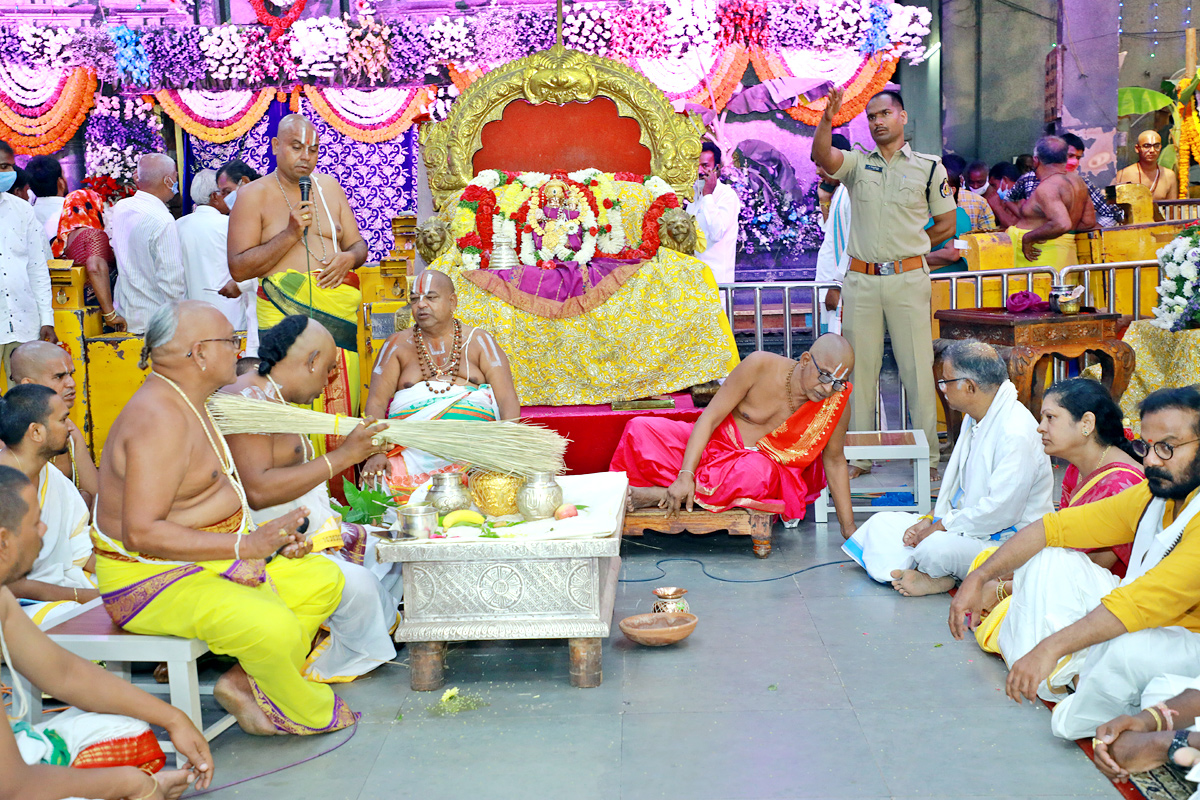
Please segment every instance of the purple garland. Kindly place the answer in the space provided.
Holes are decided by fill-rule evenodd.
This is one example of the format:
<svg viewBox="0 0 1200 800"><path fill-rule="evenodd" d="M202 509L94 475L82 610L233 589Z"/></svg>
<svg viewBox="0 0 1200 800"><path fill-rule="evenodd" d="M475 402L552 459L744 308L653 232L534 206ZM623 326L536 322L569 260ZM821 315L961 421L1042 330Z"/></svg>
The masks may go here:
<svg viewBox="0 0 1200 800"><path fill-rule="evenodd" d="M149 62L152 87L186 88L205 78L204 58L200 50L198 37L185 29L174 27L147 28L141 42Z"/></svg>

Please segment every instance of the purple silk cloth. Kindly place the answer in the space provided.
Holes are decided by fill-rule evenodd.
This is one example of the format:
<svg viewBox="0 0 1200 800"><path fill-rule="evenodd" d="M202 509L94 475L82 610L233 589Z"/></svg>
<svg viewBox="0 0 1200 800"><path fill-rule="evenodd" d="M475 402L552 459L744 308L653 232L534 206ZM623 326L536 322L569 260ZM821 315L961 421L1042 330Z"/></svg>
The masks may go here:
<svg viewBox="0 0 1200 800"><path fill-rule="evenodd" d="M521 291L541 298L560 302L583 295L590 288L595 286L620 266L638 263L639 259L620 259L604 257L593 258L588 268L589 284L585 287L582 272L576 262L557 262L553 269L544 270L534 266L519 265L515 269L520 272L517 288ZM512 283L513 269L489 270L505 281Z"/></svg>
<svg viewBox="0 0 1200 800"><path fill-rule="evenodd" d="M1042 299L1037 293L1028 291L1020 291L1009 296L1006 303L1006 310L1011 313L1043 313L1050 310L1050 304Z"/></svg>

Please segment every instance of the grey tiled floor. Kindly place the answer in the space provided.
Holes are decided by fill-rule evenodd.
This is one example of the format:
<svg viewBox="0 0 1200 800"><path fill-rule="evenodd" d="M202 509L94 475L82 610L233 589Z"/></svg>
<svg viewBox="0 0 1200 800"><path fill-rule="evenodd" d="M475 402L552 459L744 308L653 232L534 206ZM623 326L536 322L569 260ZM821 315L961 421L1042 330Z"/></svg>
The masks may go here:
<svg viewBox="0 0 1200 800"><path fill-rule="evenodd" d="M604 645L604 685L587 691L569 686L566 644L547 642L466 643L454 647L447 660L447 686L482 696L490 706L444 718L427 713L441 694L410 692L407 666L386 665L364 680L337 689L364 718L352 740L335 752L292 769L211 795L217 798L398 798L496 800L511 798L750 800L773 798L1117 798L1117 794L1074 745L1051 737L1046 709L1014 705L1003 696L1003 663L947 633L947 597L902 598L850 565L832 565L771 583L727 584L706 578L696 563L666 563L667 578L619 586L615 618L649 610L653 585L682 585L700 622L693 636L673 648L640 648L616 633ZM651 577L657 559L675 556L701 558L711 572L727 578L762 579L843 558L836 524L824 533L808 522L795 530L777 530L775 553L766 561L754 559L746 538L650 536L624 544L624 578ZM346 737L344 731L323 737L255 739L234 729L213 742L220 783L279 767L325 750ZM855 487L871 489L875 475Z"/></svg>

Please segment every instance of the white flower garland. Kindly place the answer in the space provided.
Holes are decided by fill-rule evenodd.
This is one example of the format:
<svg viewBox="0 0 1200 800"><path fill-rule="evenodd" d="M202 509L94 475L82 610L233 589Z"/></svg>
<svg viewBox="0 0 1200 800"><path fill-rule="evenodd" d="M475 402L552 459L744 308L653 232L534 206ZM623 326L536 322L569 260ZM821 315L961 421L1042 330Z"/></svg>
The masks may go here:
<svg viewBox="0 0 1200 800"><path fill-rule="evenodd" d="M1164 278L1157 288L1159 302L1152 311L1155 318L1151 323L1168 331L1177 324L1181 315L1187 310L1188 303L1195 297L1197 286L1200 281L1200 247L1195 247L1190 236L1178 236L1157 252L1157 257L1163 269Z"/></svg>
<svg viewBox="0 0 1200 800"><path fill-rule="evenodd" d="M539 261L549 261L553 259L576 262L584 269L596 254L597 236L589 231L599 225L586 198L578 188L571 186L570 190L579 211L579 217L569 222L563 232L562 240L553 248L535 247L532 231L522 233L520 258L522 263L529 266L536 266ZM568 236L577 232L582 238L581 248L577 251L570 249L567 243ZM529 213L531 217L542 212L532 204Z"/></svg>

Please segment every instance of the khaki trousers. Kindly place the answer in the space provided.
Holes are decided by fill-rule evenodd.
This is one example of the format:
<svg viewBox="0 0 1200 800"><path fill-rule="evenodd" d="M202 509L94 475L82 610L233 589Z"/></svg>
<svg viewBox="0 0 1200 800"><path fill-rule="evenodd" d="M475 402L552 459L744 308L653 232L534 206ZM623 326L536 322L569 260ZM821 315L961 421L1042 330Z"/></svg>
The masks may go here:
<svg viewBox="0 0 1200 800"><path fill-rule="evenodd" d="M855 351L850 430L873 430L879 378L883 358L885 330L889 332L902 383L909 399L909 413L914 426L924 431L929 444L931 464L937 464L940 457L936 426L937 420L937 400L933 374L933 357L931 319L931 285L928 266L896 275L876 276L850 271L845 275L843 291L843 333ZM869 469L870 461L858 461L853 465ZM908 424L900 419L900 426Z"/></svg>

